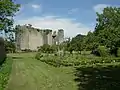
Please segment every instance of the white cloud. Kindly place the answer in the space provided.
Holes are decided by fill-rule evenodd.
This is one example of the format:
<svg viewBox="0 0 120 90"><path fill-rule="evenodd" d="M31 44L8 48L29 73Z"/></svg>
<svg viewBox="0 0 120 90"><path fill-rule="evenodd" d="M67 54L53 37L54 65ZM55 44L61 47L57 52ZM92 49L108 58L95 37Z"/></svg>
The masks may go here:
<svg viewBox="0 0 120 90"><path fill-rule="evenodd" d="M50 29L54 30L63 29L65 30L65 36L68 37L72 37L78 34L88 34L86 33L92 29L91 27L88 27L84 25L81 23L75 22L75 21L74 19L66 18L61 18L57 16L58 17L54 16L44 16L42 17L34 17L22 20L18 20L17 19L16 24L24 25L25 24L32 24L32 26L37 28L44 29Z"/></svg>
<svg viewBox="0 0 120 90"><path fill-rule="evenodd" d="M98 4L93 7L93 8L95 12L102 13L102 12L104 9L105 8L111 5L105 4Z"/></svg>
<svg viewBox="0 0 120 90"><path fill-rule="evenodd" d="M34 4L31 6L35 9L41 8L40 7L41 5Z"/></svg>
<svg viewBox="0 0 120 90"><path fill-rule="evenodd" d="M72 14L78 12L80 10L78 8L74 8L70 10L69 9L68 14Z"/></svg>

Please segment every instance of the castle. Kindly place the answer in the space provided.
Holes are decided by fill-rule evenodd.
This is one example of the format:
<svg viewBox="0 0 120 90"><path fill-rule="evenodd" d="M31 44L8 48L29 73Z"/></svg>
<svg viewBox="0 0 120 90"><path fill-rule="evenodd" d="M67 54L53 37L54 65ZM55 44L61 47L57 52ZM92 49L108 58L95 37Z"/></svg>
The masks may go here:
<svg viewBox="0 0 120 90"><path fill-rule="evenodd" d="M56 32L56 31L53 32L52 30L48 29L43 29L45 30L41 29L34 28L29 24L27 25L22 25L24 26L17 25L16 28L15 38L16 44L16 49L19 50L23 50L27 49L36 51L38 48L39 47L45 44L53 45L55 44L59 44L63 42L64 38L64 31L65 30L61 29Z"/></svg>

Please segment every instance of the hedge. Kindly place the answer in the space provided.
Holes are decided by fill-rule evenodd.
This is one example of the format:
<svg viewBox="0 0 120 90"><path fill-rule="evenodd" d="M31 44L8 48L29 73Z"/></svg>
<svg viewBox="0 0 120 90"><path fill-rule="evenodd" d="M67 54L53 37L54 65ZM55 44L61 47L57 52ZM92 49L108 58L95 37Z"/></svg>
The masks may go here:
<svg viewBox="0 0 120 90"><path fill-rule="evenodd" d="M3 63L6 58L6 55L5 46L4 40L1 36L0 38L0 65Z"/></svg>

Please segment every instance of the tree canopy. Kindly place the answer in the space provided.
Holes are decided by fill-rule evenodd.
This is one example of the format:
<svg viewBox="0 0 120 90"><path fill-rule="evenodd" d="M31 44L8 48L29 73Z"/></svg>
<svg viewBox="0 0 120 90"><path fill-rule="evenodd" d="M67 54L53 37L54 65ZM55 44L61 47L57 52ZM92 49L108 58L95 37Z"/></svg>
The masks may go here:
<svg viewBox="0 0 120 90"><path fill-rule="evenodd" d="M15 16L15 14L19 9L20 5L19 4L15 4L12 0L0 0L0 31L4 31L6 33L12 32L13 30L13 25L14 19L13 21L13 16Z"/></svg>
<svg viewBox="0 0 120 90"><path fill-rule="evenodd" d="M97 18L96 20L97 22L94 33L98 38L99 43L105 46L106 46L112 50L112 52L118 47L120 47L120 18L119 20L120 16L120 8L114 7L106 7L103 11L103 13L101 14L97 13Z"/></svg>

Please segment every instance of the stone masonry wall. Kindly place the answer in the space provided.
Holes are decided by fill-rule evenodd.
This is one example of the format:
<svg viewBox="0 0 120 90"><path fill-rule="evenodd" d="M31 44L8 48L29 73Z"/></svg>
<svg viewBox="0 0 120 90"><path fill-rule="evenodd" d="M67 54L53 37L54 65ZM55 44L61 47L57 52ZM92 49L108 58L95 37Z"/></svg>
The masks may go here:
<svg viewBox="0 0 120 90"><path fill-rule="evenodd" d="M58 32L58 36L55 31L52 35L52 30L46 29L48 30L42 30L34 28L33 27L24 25L25 26L21 26L20 25L19 30L23 32L20 32L15 34L16 40L16 44L17 50L23 50L27 49L34 50L38 50L36 49L44 44L47 44L52 45L57 43L55 42L59 42L56 40L59 40L61 42L63 40L64 36L64 32L63 30L59 30Z"/></svg>

